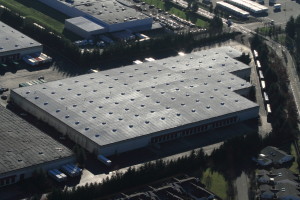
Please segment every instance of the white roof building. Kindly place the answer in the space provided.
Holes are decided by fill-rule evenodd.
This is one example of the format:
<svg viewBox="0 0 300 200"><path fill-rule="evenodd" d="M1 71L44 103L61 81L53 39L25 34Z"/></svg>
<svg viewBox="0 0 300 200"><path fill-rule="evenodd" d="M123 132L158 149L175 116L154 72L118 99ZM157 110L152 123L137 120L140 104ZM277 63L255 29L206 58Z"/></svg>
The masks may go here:
<svg viewBox="0 0 300 200"><path fill-rule="evenodd" d="M258 116L258 105L241 96L246 95L251 85L237 76L247 77L250 73L250 67L232 58L242 54L233 48L218 48L200 52L143 63L75 77L33 86L15 89L11 93L12 100L25 110L53 126L61 132L91 152L100 153L106 155L123 152L145 146L151 143L157 143L208 130L253 118Z"/></svg>

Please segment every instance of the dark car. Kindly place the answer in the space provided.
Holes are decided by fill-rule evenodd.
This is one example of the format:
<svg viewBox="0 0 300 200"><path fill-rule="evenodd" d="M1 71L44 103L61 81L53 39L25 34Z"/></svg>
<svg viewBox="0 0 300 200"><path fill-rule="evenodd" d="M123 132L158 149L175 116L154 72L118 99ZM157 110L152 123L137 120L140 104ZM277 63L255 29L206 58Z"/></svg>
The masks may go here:
<svg viewBox="0 0 300 200"><path fill-rule="evenodd" d="M0 88L0 92L2 93L8 91L10 89L6 88Z"/></svg>
<svg viewBox="0 0 300 200"><path fill-rule="evenodd" d="M7 98L7 95L3 95L2 94L1 99L6 100L7 100L8 96Z"/></svg>

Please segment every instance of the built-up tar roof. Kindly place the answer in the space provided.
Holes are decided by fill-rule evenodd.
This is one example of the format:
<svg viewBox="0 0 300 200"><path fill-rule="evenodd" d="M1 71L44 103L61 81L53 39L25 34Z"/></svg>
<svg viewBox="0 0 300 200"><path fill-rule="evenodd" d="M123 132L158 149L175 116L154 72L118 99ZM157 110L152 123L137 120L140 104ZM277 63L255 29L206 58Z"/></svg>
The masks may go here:
<svg viewBox="0 0 300 200"><path fill-rule="evenodd" d="M108 24L114 24L121 23L129 21L134 21L140 19L150 18L150 17L132 8L128 1L114 0L75 0L72 4L72 6L78 9L95 17Z"/></svg>
<svg viewBox="0 0 300 200"><path fill-rule="evenodd" d="M96 73L84 75L39 85L15 89L14 91L46 112L100 145L105 145L181 126L252 108L258 105L235 93L234 91L252 86L247 82L230 73L236 70L248 69L248 66L237 61L230 57L240 55L240 52L231 48L220 48L197 52L183 56L178 56L150 62L118 68Z"/></svg>
<svg viewBox="0 0 300 200"><path fill-rule="evenodd" d="M16 170L34 165L36 165L55 160L67 157L72 156L72 152L61 144L50 137L16 115L2 106L0 106L0 138L1 136L0 145L0 175L7 172Z"/></svg>
<svg viewBox="0 0 300 200"><path fill-rule="evenodd" d="M9 26L4 23L0 21L0 56L1 54L1 53L11 51L28 48L37 46L41 46L41 44L32 39L18 31Z"/></svg>

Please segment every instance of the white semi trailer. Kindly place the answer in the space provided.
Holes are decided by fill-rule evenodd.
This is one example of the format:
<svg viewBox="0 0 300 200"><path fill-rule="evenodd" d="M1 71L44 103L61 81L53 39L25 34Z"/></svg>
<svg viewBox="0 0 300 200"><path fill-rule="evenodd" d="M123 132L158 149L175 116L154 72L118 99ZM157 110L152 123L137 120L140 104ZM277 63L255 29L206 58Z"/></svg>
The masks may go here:
<svg viewBox="0 0 300 200"><path fill-rule="evenodd" d="M104 156L102 155L98 155L97 158L98 160L107 166L111 166L112 163L111 160L110 160Z"/></svg>

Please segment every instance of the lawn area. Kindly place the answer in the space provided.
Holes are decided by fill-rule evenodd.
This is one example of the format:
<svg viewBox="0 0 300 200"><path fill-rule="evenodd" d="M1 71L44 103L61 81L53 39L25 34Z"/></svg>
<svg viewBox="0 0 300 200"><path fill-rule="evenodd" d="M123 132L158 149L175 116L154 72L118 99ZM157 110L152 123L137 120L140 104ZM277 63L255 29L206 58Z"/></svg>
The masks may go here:
<svg viewBox="0 0 300 200"><path fill-rule="evenodd" d="M62 33L64 28L64 20L68 17L62 13L55 10L55 9L51 8L44 4L36 0L0 0L0 4L30 19L41 25L49 28L59 33Z"/></svg>
<svg viewBox="0 0 300 200"><path fill-rule="evenodd" d="M187 18L186 13L176 8L172 7L168 12L177 16L181 18L186 20Z"/></svg>
<svg viewBox="0 0 300 200"><path fill-rule="evenodd" d="M195 23L197 26L205 28L209 26L209 23L201 19L197 19L196 23Z"/></svg>
<svg viewBox="0 0 300 200"><path fill-rule="evenodd" d="M143 1L150 5L154 5L154 6L163 10L165 10L165 2L164 2L160 0L145 0Z"/></svg>
<svg viewBox="0 0 300 200"><path fill-rule="evenodd" d="M295 157L295 159L292 164L290 168L289 169L293 172L298 174L299 173L299 169L297 161L298 158L296 152L294 144L291 144L291 146L290 151L291 155Z"/></svg>
<svg viewBox="0 0 300 200"><path fill-rule="evenodd" d="M203 183L206 185L207 189L211 191L223 199L227 199L227 183L222 175L216 172L212 172L210 168L208 168L203 174L201 181Z"/></svg>

